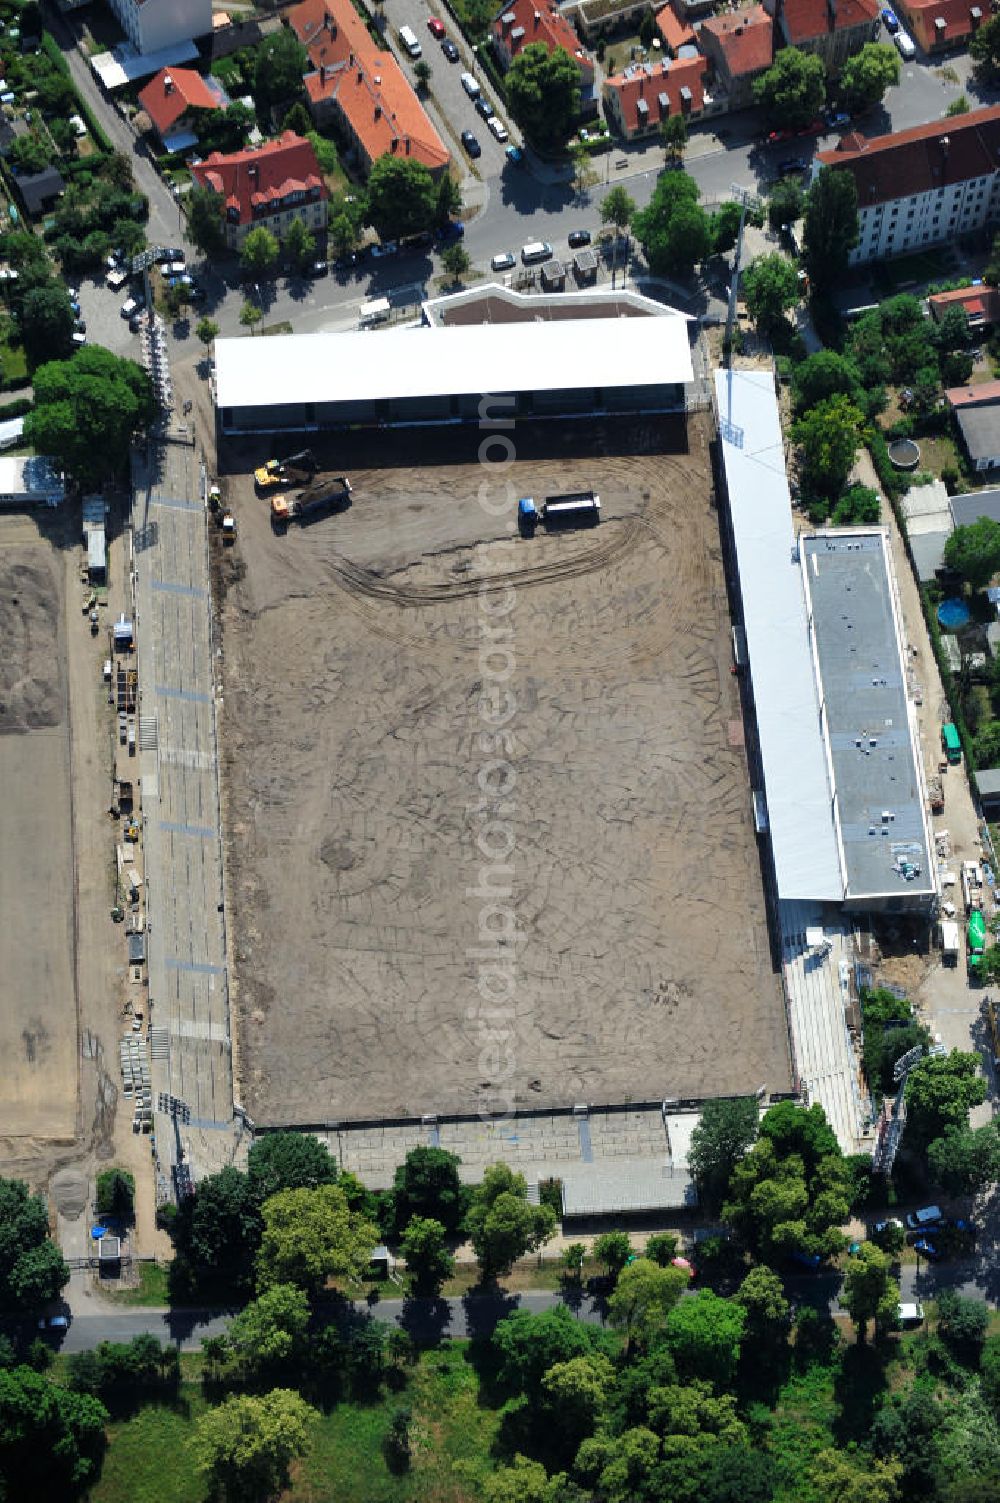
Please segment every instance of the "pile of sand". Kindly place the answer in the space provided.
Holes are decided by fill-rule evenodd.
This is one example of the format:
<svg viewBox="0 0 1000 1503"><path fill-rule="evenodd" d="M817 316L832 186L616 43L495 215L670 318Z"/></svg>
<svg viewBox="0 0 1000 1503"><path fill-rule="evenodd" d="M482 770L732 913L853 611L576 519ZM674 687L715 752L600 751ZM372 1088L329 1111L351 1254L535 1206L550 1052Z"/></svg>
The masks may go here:
<svg viewBox="0 0 1000 1503"><path fill-rule="evenodd" d="M63 720L63 693L59 659L59 588L49 563L38 559L38 550L12 548L0 560L0 733L16 733L58 725Z"/></svg>

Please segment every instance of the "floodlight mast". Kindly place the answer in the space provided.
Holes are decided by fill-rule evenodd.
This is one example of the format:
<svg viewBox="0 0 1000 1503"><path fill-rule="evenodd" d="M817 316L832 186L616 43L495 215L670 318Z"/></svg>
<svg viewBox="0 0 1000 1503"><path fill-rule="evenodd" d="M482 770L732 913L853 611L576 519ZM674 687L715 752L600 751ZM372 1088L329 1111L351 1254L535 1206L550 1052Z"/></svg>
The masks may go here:
<svg viewBox="0 0 1000 1503"><path fill-rule="evenodd" d="M731 365L732 336L738 297L738 287L741 268L744 229L748 209L757 209L760 201L752 191L738 184L731 184L731 193L734 200L740 204L741 210L728 303L723 352L723 363L727 368Z"/></svg>

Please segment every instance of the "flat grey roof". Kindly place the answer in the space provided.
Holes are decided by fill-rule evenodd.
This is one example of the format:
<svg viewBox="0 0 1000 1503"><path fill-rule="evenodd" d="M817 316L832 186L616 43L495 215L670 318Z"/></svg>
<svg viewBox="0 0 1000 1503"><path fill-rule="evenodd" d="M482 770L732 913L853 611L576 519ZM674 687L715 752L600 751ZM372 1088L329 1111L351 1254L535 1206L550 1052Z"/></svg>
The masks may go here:
<svg viewBox="0 0 1000 1503"><path fill-rule="evenodd" d="M994 521L1000 521L1000 489L986 489L979 492L965 493L951 497L950 503L951 513L956 526L970 525L984 515Z"/></svg>
<svg viewBox="0 0 1000 1503"><path fill-rule="evenodd" d="M826 751L819 723L819 705L808 633L801 572L797 562L781 429L773 376L764 370L717 370L714 378L722 456L738 569L757 732L764 777L771 843L778 893L782 899L843 900L844 888L832 818Z"/></svg>
<svg viewBox="0 0 1000 1503"><path fill-rule="evenodd" d="M984 797L1000 797L1000 769L995 768L976 771L976 780L980 794Z"/></svg>
<svg viewBox="0 0 1000 1503"><path fill-rule="evenodd" d="M670 1164L636 1160L625 1160L601 1164L582 1165L561 1169L564 1217L611 1215L693 1207L697 1204L697 1195L693 1181L687 1170Z"/></svg>
<svg viewBox="0 0 1000 1503"><path fill-rule="evenodd" d="M801 537L800 554L823 704L823 725L833 771L837 828L848 898L935 890L923 785L915 752L894 588L882 531L849 530Z"/></svg>
<svg viewBox="0 0 1000 1503"><path fill-rule="evenodd" d="M944 551L951 532L938 531L936 532L917 533L909 532L908 539L919 581L922 583L934 580L938 571L944 567Z"/></svg>
<svg viewBox="0 0 1000 1503"><path fill-rule="evenodd" d="M990 404L977 407L960 407L954 412L970 457L975 460L1000 456L1000 404Z"/></svg>

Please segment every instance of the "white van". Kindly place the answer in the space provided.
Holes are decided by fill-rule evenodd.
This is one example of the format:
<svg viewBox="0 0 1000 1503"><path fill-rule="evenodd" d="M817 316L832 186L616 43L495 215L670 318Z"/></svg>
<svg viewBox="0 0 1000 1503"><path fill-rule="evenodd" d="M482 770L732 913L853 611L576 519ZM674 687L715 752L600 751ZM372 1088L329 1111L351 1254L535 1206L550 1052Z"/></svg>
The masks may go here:
<svg viewBox="0 0 1000 1503"><path fill-rule="evenodd" d="M497 140L502 143L506 143L509 139L509 133L501 120L495 114L487 122L488 128Z"/></svg>
<svg viewBox="0 0 1000 1503"><path fill-rule="evenodd" d="M380 298L364 303L359 310L359 327L363 329L370 328L378 324L388 321L391 315L391 306L387 298Z"/></svg>
<svg viewBox="0 0 1000 1503"><path fill-rule="evenodd" d="M422 48L413 30L408 26L404 25L399 30L399 38L403 46L410 57L415 59L422 56Z"/></svg>
<svg viewBox="0 0 1000 1503"><path fill-rule="evenodd" d="M471 99L475 99L481 94L480 86L474 76L467 72L461 74L460 81L463 88L467 94Z"/></svg>
<svg viewBox="0 0 1000 1503"><path fill-rule="evenodd" d="M921 1325L924 1319L924 1311L921 1302L900 1302L898 1306L898 1318L900 1326L904 1328L910 1328Z"/></svg>
<svg viewBox="0 0 1000 1503"><path fill-rule="evenodd" d="M542 262L551 258L553 254L551 245L547 242L539 241L529 243L522 247L521 254L522 264L527 265Z"/></svg>
<svg viewBox="0 0 1000 1503"><path fill-rule="evenodd" d="M915 57L916 51L915 45L911 38L901 29L895 33L893 40L900 54L906 60L911 60Z"/></svg>

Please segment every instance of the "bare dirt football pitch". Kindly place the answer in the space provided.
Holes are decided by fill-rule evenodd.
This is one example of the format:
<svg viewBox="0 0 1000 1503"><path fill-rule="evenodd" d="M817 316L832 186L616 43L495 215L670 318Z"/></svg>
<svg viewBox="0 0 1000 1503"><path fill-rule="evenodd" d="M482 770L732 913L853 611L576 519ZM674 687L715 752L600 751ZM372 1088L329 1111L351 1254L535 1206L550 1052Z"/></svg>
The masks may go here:
<svg viewBox="0 0 1000 1503"><path fill-rule="evenodd" d="M244 1104L260 1124L285 1124L581 1102L614 1102L789 1086L782 998L771 964L729 641L729 624L704 429L695 421L686 441L679 423L517 431L517 463L500 478L476 464L479 433L381 438L394 469L370 449L334 447L324 462L352 476L352 509L277 537L247 475L224 481L241 528L236 548L223 556L224 750L230 917L235 935L239 1068ZM505 794L491 850L509 844L515 937L503 950L506 974L493 1049L479 991L481 928L506 923L482 894L481 777ZM493 516L477 500L483 479L518 496L593 487L603 498L599 528L521 541L512 531L515 503ZM481 650L489 623L508 625L512 672L499 705ZM484 712L508 718L507 771L483 771L497 754L483 747Z"/></svg>

